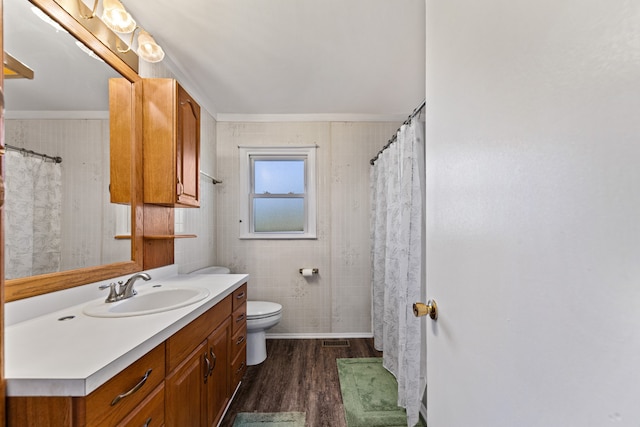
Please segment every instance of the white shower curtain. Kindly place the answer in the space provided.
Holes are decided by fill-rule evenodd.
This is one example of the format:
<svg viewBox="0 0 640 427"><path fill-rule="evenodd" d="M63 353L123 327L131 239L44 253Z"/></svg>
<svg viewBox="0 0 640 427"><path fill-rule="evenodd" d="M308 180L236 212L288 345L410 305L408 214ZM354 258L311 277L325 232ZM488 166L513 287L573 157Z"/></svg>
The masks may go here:
<svg viewBox="0 0 640 427"><path fill-rule="evenodd" d="M6 183L5 222L5 277L9 279L60 271L61 246L61 166L50 161L45 161L38 157L26 156L18 152L8 151L5 156L5 179Z"/></svg>
<svg viewBox="0 0 640 427"><path fill-rule="evenodd" d="M420 405L425 385L424 374L421 362L423 347L421 340L421 321L413 315L412 304L421 300L423 279L423 248L424 218L423 199L424 165L424 123L414 119L407 125L403 125L398 132L396 141L380 154L370 172L371 192L372 285L373 295L372 301L374 342L376 348L383 351L383 366L396 377L398 384L398 405L407 409L407 426L414 426L418 421Z"/></svg>

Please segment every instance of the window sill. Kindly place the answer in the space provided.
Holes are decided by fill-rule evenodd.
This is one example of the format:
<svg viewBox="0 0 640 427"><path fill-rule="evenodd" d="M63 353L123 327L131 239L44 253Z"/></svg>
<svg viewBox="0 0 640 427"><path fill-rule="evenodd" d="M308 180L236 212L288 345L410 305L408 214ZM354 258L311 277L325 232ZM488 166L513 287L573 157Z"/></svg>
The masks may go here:
<svg viewBox="0 0 640 427"><path fill-rule="evenodd" d="M314 234L308 234L310 233L302 234L278 233L269 234L268 232L263 234L244 234L240 235L239 239L244 240L317 240L317 236Z"/></svg>

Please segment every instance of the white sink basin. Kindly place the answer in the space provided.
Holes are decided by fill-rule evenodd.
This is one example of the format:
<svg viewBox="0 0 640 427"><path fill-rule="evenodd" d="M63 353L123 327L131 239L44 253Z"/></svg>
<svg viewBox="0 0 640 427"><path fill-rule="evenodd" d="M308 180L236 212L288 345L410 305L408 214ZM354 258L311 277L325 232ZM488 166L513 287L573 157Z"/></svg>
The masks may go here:
<svg viewBox="0 0 640 427"><path fill-rule="evenodd" d="M158 288L147 289L139 291L138 295L119 301L111 303L107 303L102 300L93 302L85 306L83 309L84 314L94 317L123 317L144 315L172 310L196 303L206 298L209 294L209 290L204 288L192 287L162 287Z"/></svg>

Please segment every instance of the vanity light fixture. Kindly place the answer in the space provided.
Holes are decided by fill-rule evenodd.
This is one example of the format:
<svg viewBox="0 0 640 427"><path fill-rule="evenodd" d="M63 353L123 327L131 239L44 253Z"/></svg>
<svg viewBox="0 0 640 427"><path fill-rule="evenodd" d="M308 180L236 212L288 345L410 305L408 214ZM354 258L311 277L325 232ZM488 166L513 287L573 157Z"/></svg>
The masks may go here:
<svg viewBox="0 0 640 427"><path fill-rule="evenodd" d="M145 30L141 29L138 36L138 48L136 51L139 56L146 61L151 63L160 62L164 57L164 52L162 48L157 44L152 36Z"/></svg>
<svg viewBox="0 0 640 427"><path fill-rule="evenodd" d="M101 18L104 23L112 30L119 33L129 33L134 31L137 27L136 23L132 16L127 11L119 0L103 0L103 12Z"/></svg>
<svg viewBox="0 0 640 427"><path fill-rule="evenodd" d="M129 45L126 49L117 48L120 53L125 53L131 50L134 40L136 30L140 29L137 40L138 48L135 50L139 57L146 61L151 63L160 62L164 57L164 51L155 41L153 37L146 31L137 26L131 34Z"/></svg>
<svg viewBox="0 0 640 427"><path fill-rule="evenodd" d="M125 34L131 33L131 38L129 45L126 49L116 48L121 53L125 53L130 51L134 41L136 30L139 30L137 41L138 46L136 52L139 57L148 62L159 62L163 59L165 54L163 50L149 33L137 25L136 22L119 0L103 0L103 10L101 18L105 25L116 33ZM94 5L90 15L81 14L82 18L87 19L91 19L95 16L99 0L94 0ZM77 0L80 5L83 0Z"/></svg>

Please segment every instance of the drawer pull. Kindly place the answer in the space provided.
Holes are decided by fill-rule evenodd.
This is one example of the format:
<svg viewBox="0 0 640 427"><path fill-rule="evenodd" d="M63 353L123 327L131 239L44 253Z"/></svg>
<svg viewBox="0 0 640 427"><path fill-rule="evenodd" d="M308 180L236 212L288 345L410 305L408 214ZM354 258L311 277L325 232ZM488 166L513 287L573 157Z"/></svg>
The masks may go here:
<svg viewBox="0 0 640 427"><path fill-rule="evenodd" d="M142 426L145 427L149 427L150 423L151 423L152 419L150 416L146 421L144 425Z"/></svg>
<svg viewBox="0 0 640 427"><path fill-rule="evenodd" d="M205 385L207 383L208 377L212 371L211 362L208 357L208 355L205 351L204 358L206 365L206 367L204 375L204 381Z"/></svg>
<svg viewBox="0 0 640 427"><path fill-rule="evenodd" d="M211 374L215 368L217 360L217 357L213 351L212 347L211 349L210 347L210 355L212 359L213 362L211 367L209 371L209 375L211 375Z"/></svg>
<svg viewBox="0 0 640 427"><path fill-rule="evenodd" d="M131 395L139 390L146 382L150 375L152 371L152 369L148 369L143 378L130 390L115 397L111 403L111 407L112 406L116 405L119 401Z"/></svg>
<svg viewBox="0 0 640 427"><path fill-rule="evenodd" d="M244 335L239 337L236 343L236 345L238 345L242 344L245 340L245 336Z"/></svg>
<svg viewBox="0 0 640 427"><path fill-rule="evenodd" d="M235 297L238 299L243 299L245 297L245 293L244 291L240 293Z"/></svg>
<svg viewBox="0 0 640 427"><path fill-rule="evenodd" d="M242 322L245 318L245 313L243 313L237 317L236 322L237 323Z"/></svg>
<svg viewBox="0 0 640 427"><path fill-rule="evenodd" d="M236 372L237 373L238 373L242 372L245 366L245 364L243 361L240 366Z"/></svg>

